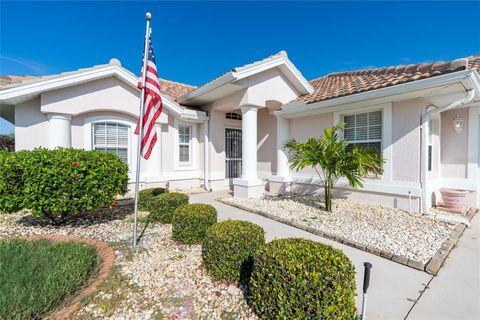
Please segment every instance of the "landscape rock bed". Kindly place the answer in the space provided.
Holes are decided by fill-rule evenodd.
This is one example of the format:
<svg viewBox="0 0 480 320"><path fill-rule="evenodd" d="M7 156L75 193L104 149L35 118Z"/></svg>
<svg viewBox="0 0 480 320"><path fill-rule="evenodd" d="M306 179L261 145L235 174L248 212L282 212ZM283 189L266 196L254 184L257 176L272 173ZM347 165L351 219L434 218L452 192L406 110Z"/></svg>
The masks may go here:
<svg viewBox="0 0 480 320"><path fill-rule="evenodd" d="M333 212L326 212L323 208L322 198L301 196L297 197L269 197L253 199L237 198L231 198L218 199L224 203L292 223L296 226L304 227L307 231L314 230L316 234L374 253L415 268L423 270L425 266L441 247L455 228L456 224L448 223L416 213L410 213L403 210L391 208L375 204L364 203L352 200L336 199L333 203Z"/></svg>
<svg viewBox="0 0 480 320"><path fill-rule="evenodd" d="M0 238L19 237L33 235L67 235L92 238L108 242L115 250L115 280L107 279L105 287L101 287L74 315L72 319L244 319L258 319L247 305L242 291L236 286L227 283L217 282L207 276L202 263L200 245L181 245L171 240L171 225L151 224L146 228L138 252L134 254L130 246L132 218L124 213L131 211L119 206L115 209L104 209L103 220L86 219L69 222L66 226L57 227L49 226L41 219L33 218L26 212L6 215L0 215ZM143 229L143 223L139 227L139 234Z"/></svg>

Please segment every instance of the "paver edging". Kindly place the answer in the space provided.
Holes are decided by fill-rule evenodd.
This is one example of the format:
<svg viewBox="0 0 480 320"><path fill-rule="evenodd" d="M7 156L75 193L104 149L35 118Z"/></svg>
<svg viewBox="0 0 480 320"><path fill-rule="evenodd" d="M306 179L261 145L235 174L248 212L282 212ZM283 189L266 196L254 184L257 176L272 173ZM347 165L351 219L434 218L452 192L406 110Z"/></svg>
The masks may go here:
<svg viewBox="0 0 480 320"><path fill-rule="evenodd" d="M427 264L425 268L425 271L430 274L434 275L438 274L439 271L451 251L455 246L459 240L464 231L468 227L464 224L458 224L452 232L447 240L445 240L441 247ZM474 208L470 208L467 212L465 216L469 222L474 218L473 217L478 210Z"/></svg>
<svg viewBox="0 0 480 320"><path fill-rule="evenodd" d="M100 284L101 284L106 280L115 261L115 254L113 249L106 243L102 241L94 239L62 235L33 235L27 236L20 237L20 239L29 240L44 239L55 242L61 242L72 241L85 243L96 247L97 255L102 259L99 270L95 276L95 280L79 291L68 305L56 311L52 314L46 317L46 319L51 319L60 320L69 319L80 305L81 299L95 292Z"/></svg>
<svg viewBox="0 0 480 320"><path fill-rule="evenodd" d="M215 199L219 202L249 212L260 215L275 221L280 222L327 239L332 240L381 257L412 268L432 274L436 274L451 250L458 241L458 240L467 226L463 224L459 224L452 232L450 236L429 262L424 263L402 256L373 247L350 240L337 235L315 229L297 222L282 218L276 216L259 210L254 210L248 207L242 205L230 203L221 199ZM472 219L477 210L478 209L472 208L467 212L466 217L469 221Z"/></svg>

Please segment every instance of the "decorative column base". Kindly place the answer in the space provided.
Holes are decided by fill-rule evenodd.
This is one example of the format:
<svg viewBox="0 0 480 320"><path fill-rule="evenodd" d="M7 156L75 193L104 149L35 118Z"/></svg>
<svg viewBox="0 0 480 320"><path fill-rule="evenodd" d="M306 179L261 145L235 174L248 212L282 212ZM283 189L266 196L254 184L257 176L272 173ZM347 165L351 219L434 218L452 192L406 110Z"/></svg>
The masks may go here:
<svg viewBox="0 0 480 320"><path fill-rule="evenodd" d="M284 195L288 194L291 190L290 189L290 184L292 180L291 177L272 176L269 180L269 186L270 194L275 196Z"/></svg>
<svg viewBox="0 0 480 320"><path fill-rule="evenodd" d="M263 196L265 192L265 182L259 179L248 180L240 179L233 179L233 191L234 197L245 198L258 198Z"/></svg>

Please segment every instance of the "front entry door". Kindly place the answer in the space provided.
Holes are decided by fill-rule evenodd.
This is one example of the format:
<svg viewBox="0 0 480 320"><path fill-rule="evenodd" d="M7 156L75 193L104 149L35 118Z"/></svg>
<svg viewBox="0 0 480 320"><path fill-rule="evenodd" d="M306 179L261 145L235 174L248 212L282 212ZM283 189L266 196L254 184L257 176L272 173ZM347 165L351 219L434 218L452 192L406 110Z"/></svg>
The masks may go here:
<svg viewBox="0 0 480 320"><path fill-rule="evenodd" d="M242 172L242 132L240 129L226 128L225 131L225 150L226 154L225 163L225 177L229 184L232 184L232 179L240 177Z"/></svg>

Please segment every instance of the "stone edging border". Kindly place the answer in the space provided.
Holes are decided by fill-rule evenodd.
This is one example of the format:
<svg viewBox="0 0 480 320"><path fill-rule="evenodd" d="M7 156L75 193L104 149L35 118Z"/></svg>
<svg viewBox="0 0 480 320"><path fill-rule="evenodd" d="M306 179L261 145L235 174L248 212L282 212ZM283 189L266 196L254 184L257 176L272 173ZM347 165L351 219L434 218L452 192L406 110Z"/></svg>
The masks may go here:
<svg viewBox="0 0 480 320"><path fill-rule="evenodd" d="M459 239L466 227L464 224L459 224L429 262L424 263L395 254L353 241L331 233L321 231L299 223L275 216L271 214L258 210L254 210L245 206L237 204L232 204L221 199L215 199L219 202L246 211L263 216L272 220L297 228L324 238L338 242L355 248L387 259L407 266L419 270L424 271L430 274L435 275L443 264L446 258ZM472 208L466 213L466 217L470 222L477 210L478 209Z"/></svg>
<svg viewBox="0 0 480 320"><path fill-rule="evenodd" d="M449 254L459 240L464 231L468 227L460 222L450 235L450 237L446 240L444 242L440 248L426 265L425 270L428 274L436 275L444 263ZM465 218L469 221L471 221L478 210L474 208L472 208L467 211Z"/></svg>
<svg viewBox="0 0 480 320"><path fill-rule="evenodd" d="M73 299L69 305L56 311L52 314L46 317L46 319L51 319L60 320L69 319L79 306L81 302L81 299L95 292L100 284L102 284L107 278L114 264L115 258L114 250L106 243L102 241L94 239L62 235L34 235L21 237L19 239L28 240L44 239L55 242L62 242L71 241L80 242L95 246L98 254L102 260L99 270L95 278L95 280L86 287L80 290Z"/></svg>

